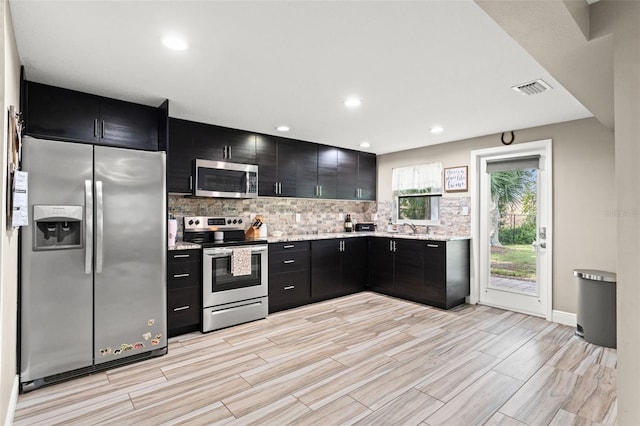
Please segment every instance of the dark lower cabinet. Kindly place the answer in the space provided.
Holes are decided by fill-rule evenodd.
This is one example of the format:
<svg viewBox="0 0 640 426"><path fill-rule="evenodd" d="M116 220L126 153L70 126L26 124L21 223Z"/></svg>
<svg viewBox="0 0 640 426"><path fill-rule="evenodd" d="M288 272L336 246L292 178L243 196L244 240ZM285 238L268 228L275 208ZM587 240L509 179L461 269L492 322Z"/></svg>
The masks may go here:
<svg viewBox="0 0 640 426"><path fill-rule="evenodd" d="M309 258L309 241L298 241L296 242L274 243L269 244L269 313L275 312L307 304L311 301Z"/></svg>
<svg viewBox="0 0 640 426"><path fill-rule="evenodd" d="M377 237L354 237L350 238L289 242L269 244L269 312L274 312L362 291L367 289L392 296L447 309L463 303L470 289L469 240L440 241Z"/></svg>
<svg viewBox="0 0 640 426"><path fill-rule="evenodd" d="M167 112L157 108L56 87L33 82L25 82L25 104L22 108L25 112L25 133L34 137L67 141L89 143L154 151L158 150L159 138L159 125L163 120L162 114Z"/></svg>
<svg viewBox="0 0 640 426"><path fill-rule="evenodd" d="M416 240L383 238L370 238L370 260L371 264L370 279L372 290L386 294L416 301L422 301L424 292L423 273L423 260L422 251L424 242Z"/></svg>
<svg viewBox="0 0 640 426"><path fill-rule="evenodd" d="M395 295L394 288L394 267L393 244L393 240L390 238L375 237L369 239L369 283L371 290L390 295Z"/></svg>
<svg viewBox="0 0 640 426"><path fill-rule="evenodd" d="M368 251L366 238L346 238L344 239L335 239L311 241L311 295L313 300L321 300L345 295L365 290L367 286Z"/></svg>
<svg viewBox="0 0 640 426"><path fill-rule="evenodd" d="M372 290L385 294L431 305L445 309L449 309L463 303L470 290L469 240L441 241L430 241L395 238L379 238L375 237L370 239L369 247L370 271L370 285Z"/></svg>
<svg viewBox="0 0 640 426"><path fill-rule="evenodd" d="M175 336L200 329L202 310L201 256L201 249L168 251L167 260L167 327L169 337Z"/></svg>
<svg viewBox="0 0 640 426"><path fill-rule="evenodd" d="M428 241L424 248L424 279L426 292L424 296L425 303L445 309L449 309L464 302L466 296L470 295L470 248L469 240L455 240L451 241Z"/></svg>

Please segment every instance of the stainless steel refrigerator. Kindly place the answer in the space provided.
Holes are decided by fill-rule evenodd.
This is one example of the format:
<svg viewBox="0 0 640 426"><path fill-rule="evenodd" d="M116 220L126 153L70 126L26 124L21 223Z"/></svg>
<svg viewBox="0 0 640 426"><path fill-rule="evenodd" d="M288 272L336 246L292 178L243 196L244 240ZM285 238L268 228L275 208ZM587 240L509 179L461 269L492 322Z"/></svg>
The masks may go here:
<svg viewBox="0 0 640 426"><path fill-rule="evenodd" d="M23 137L22 169L28 172L29 224L21 229L20 324L20 379L22 391L28 391L53 381L115 365L166 353L166 213L165 154L117 148L35 139Z"/></svg>

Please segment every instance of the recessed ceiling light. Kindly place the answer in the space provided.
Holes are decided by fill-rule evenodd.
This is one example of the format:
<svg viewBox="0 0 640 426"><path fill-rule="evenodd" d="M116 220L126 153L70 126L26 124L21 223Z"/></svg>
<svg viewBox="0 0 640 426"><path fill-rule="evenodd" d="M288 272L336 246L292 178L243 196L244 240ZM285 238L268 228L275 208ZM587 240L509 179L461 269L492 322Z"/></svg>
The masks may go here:
<svg viewBox="0 0 640 426"><path fill-rule="evenodd" d="M431 128L428 130L432 133L440 133L444 131L443 127L439 126L435 126Z"/></svg>
<svg viewBox="0 0 640 426"><path fill-rule="evenodd" d="M360 147L363 148L368 148L372 145L367 141L364 141L360 143Z"/></svg>
<svg viewBox="0 0 640 426"><path fill-rule="evenodd" d="M361 104L361 100L357 97L353 96L349 96L344 102L344 105L349 108L356 108L360 106Z"/></svg>
<svg viewBox="0 0 640 426"><path fill-rule="evenodd" d="M184 37L174 34L165 36L162 40L163 45L170 49L180 51L186 50L188 48L188 44Z"/></svg>
<svg viewBox="0 0 640 426"><path fill-rule="evenodd" d="M276 130L282 132L288 132L290 129L290 127L285 125L280 125L276 127Z"/></svg>

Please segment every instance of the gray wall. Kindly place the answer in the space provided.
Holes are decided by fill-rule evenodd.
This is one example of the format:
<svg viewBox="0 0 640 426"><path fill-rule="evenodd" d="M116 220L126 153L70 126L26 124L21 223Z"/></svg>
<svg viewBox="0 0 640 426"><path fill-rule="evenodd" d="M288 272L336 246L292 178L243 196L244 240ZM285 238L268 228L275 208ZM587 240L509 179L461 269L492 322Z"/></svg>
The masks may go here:
<svg viewBox="0 0 640 426"><path fill-rule="evenodd" d="M616 270L616 225L614 183L614 134L596 120L592 118L515 131L516 143L547 139L553 139L553 225L554 229L553 256L553 310L576 313L576 286L572 273L573 269L580 268L602 269L612 271ZM378 202L391 200L391 168L415 164L439 161L446 167L470 165L470 154L472 150L501 146L499 134L378 156ZM444 194L444 197L469 197L469 192L463 193Z"/></svg>
<svg viewBox="0 0 640 426"><path fill-rule="evenodd" d="M0 151L2 155L0 163L1 170L0 189L1 194L0 219L0 324L1 333L0 346L0 422L6 422L10 424L9 420L13 418L13 407L10 406L17 396L16 356L17 334L17 249L18 232L13 230L7 230L6 221L6 203L8 194L6 189L7 169L7 112L10 104L19 107L19 71L20 65L13 33L13 29L7 1L2 0L0 4L0 16L1 20L0 43L2 66L2 79L0 89L0 98L2 102L1 114L2 131Z"/></svg>

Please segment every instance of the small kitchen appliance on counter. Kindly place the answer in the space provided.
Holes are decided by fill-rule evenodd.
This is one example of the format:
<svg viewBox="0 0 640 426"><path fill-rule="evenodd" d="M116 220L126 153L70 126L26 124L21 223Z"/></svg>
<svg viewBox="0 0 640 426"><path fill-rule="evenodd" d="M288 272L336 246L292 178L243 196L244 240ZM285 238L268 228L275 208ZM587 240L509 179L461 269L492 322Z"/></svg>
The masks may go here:
<svg viewBox="0 0 640 426"><path fill-rule="evenodd" d="M375 224L371 222L370 223L366 222L357 222L355 226L355 231L360 232L366 231L371 232L375 231Z"/></svg>
<svg viewBox="0 0 640 426"><path fill-rule="evenodd" d="M184 217L184 241L199 243L203 246L203 294L202 332L207 332L263 318L267 317L268 309L268 246L266 240L245 239L245 220L241 217ZM245 268L236 268L240 264L244 264Z"/></svg>

